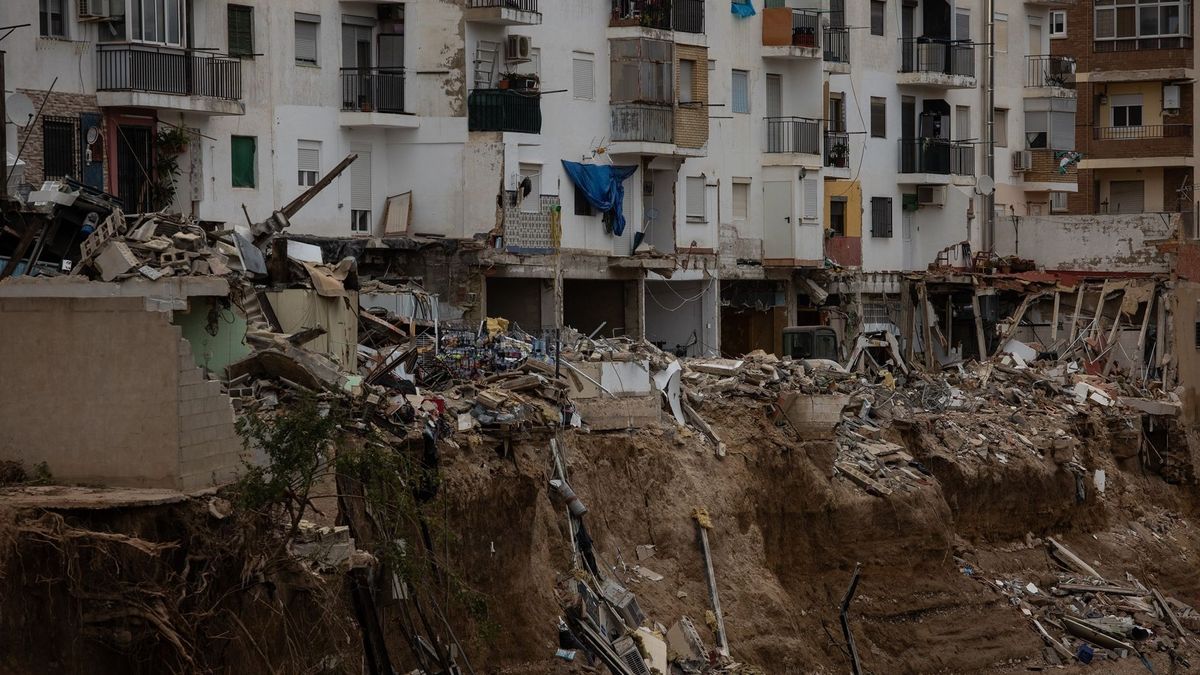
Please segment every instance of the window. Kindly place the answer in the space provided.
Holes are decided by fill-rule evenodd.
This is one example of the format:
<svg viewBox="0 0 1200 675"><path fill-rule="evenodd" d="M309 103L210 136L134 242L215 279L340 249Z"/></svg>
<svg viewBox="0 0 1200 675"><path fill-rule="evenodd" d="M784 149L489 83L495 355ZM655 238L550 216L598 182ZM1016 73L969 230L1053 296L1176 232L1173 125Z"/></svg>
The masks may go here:
<svg viewBox="0 0 1200 675"><path fill-rule="evenodd" d="M173 45L181 45L184 32L183 21L182 0L130 0L128 8L129 14L127 20L130 26L130 38L135 41Z"/></svg>
<svg viewBox="0 0 1200 675"><path fill-rule="evenodd" d="M1065 192L1050 192L1050 213L1060 213L1068 211L1068 199L1069 193Z"/></svg>
<svg viewBox="0 0 1200 675"><path fill-rule="evenodd" d="M298 181L298 186L309 187L315 185L318 179L320 170L320 155L321 141L301 140L298 143L297 155Z"/></svg>
<svg viewBox="0 0 1200 675"><path fill-rule="evenodd" d="M524 190L518 185L518 196L520 200L520 211L527 213L539 213L541 209L541 173L542 169L541 165L523 163L518 166L523 184L526 178L530 181L530 190L528 195L524 195Z"/></svg>
<svg viewBox="0 0 1200 675"><path fill-rule="evenodd" d="M819 179L808 177L801 180L802 198L802 208L801 219L807 221L817 221L819 213Z"/></svg>
<svg viewBox="0 0 1200 675"><path fill-rule="evenodd" d="M696 62L693 60L680 60L679 65L679 90L678 99L679 103L692 103L694 99L693 89L694 91L695 70Z"/></svg>
<svg viewBox="0 0 1200 675"><path fill-rule="evenodd" d="M371 151L355 150L359 158L350 165L351 197L350 201L351 213L351 221L350 228L352 233L370 233L372 220L373 185Z"/></svg>
<svg viewBox="0 0 1200 675"><path fill-rule="evenodd" d="M1047 148L1059 150L1073 150L1075 146L1075 127L1076 103L1075 99L1043 98L1041 99L1025 99L1025 120L1026 148L1037 149Z"/></svg>
<svg viewBox="0 0 1200 675"><path fill-rule="evenodd" d="M1008 52L1008 16L1004 13L996 13L994 16L995 50L998 52L1004 53Z"/></svg>
<svg viewBox="0 0 1200 675"><path fill-rule="evenodd" d="M955 15L955 40L969 41L971 37L970 32L970 14L969 10L959 9Z"/></svg>
<svg viewBox="0 0 1200 675"><path fill-rule="evenodd" d="M596 215L596 211L588 200L584 191L578 185L574 185L574 214L578 216L592 216Z"/></svg>
<svg viewBox="0 0 1200 675"><path fill-rule="evenodd" d="M249 6L230 4L227 9L228 31L228 52L230 56L248 57L253 55L253 8Z"/></svg>
<svg viewBox="0 0 1200 675"><path fill-rule="evenodd" d="M954 140L967 141L975 140L971 128L971 123L970 106L955 106L955 128L953 131Z"/></svg>
<svg viewBox="0 0 1200 675"><path fill-rule="evenodd" d="M237 188L256 188L256 137L246 136L231 136L231 186Z"/></svg>
<svg viewBox="0 0 1200 675"><path fill-rule="evenodd" d="M872 216L871 231L873 237L886 238L892 237L892 198L888 197L872 197L871 202L871 212Z"/></svg>
<svg viewBox="0 0 1200 675"><path fill-rule="evenodd" d="M993 132L996 146L1001 147L1007 147L1008 143L1007 134L1007 127L1008 109L994 109Z"/></svg>
<svg viewBox="0 0 1200 675"><path fill-rule="evenodd" d="M749 205L750 179L746 178L734 178L732 186L732 216L734 220L746 222L749 218Z"/></svg>
<svg viewBox="0 0 1200 675"><path fill-rule="evenodd" d="M1095 0L1095 39L1100 40L1110 40L1180 36L1189 35L1188 15L1191 5L1183 0Z"/></svg>
<svg viewBox="0 0 1200 675"><path fill-rule="evenodd" d="M673 42L649 39L616 39L610 41L611 64L610 71L610 103L633 103L670 104L675 101L674 74L675 65Z"/></svg>
<svg viewBox="0 0 1200 675"><path fill-rule="evenodd" d="M705 180L704 176L694 177L688 176L686 180L686 220L690 223L707 223L706 213Z"/></svg>
<svg viewBox="0 0 1200 675"><path fill-rule="evenodd" d="M78 142L80 135L78 118L42 116L43 144L43 174L45 180L54 180L69 176L80 179L78 159L79 159Z"/></svg>
<svg viewBox="0 0 1200 675"><path fill-rule="evenodd" d="M40 0L39 19L40 35L44 37L66 37L65 8L66 0Z"/></svg>
<svg viewBox="0 0 1200 675"><path fill-rule="evenodd" d="M871 5L871 18L870 29L871 35L878 36L885 36L886 14L886 2L883 0L872 0Z"/></svg>
<svg viewBox="0 0 1200 675"><path fill-rule="evenodd" d="M573 95L576 100L594 100L594 58L592 54L582 53L574 53L572 62L573 82Z"/></svg>
<svg viewBox="0 0 1200 675"><path fill-rule="evenodd" d="M870 102L870 118L871 136L877 138L886 138L886 98L880 97L871 97Z"/></svg>
<svg viewBox="0 0 1200 675"><path fill-rule="evenodd" d="M846 131L846 110L844 92L831 92L829 96L828 118L827 122L830 132L842 132Z"/></svg>
<svg viewBox="0 0 1200 675"><path fill-rule="evenodd" d="M749 87L749 75L748 71L740 70L732 70L732 113L750 113Z"/></svg>
<svg viewBox="0 0 1200 675"><path fill-rule="evenodd" d="M1111 127L1136 127L1142 125L1142 107L1143 103L1141 94L1132 94L1128 95L1115 95L1110 97Z"/></svg>
<svg viewBox="0 0 1200 675"><path fill-rule="evenodd" d="M829 224L830 236L845 236L846 224L847 197L832 197L830 201Z"/></svg>
<svg viewBox="0 0 1200 675"><path fill-rule="evenodd" d="M295 13L295 60L297 64L314 66L318 64L318 38L319 16L307 14Z"/></svg>
<svg viewBox="0 0 1200 675"><path fill-rule="evenodd" d="M1057 38L1066 37L1067 33L1067 24L1066 11L1062 10L1056 10L1050 12L1049 22L1050 26L1050 38Z"/></svg>

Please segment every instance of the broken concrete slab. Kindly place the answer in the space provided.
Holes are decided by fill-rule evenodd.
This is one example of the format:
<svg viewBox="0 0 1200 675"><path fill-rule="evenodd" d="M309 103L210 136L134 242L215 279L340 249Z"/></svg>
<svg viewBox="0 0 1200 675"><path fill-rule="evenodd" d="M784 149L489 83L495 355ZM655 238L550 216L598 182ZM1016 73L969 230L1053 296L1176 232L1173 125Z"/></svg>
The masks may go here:
<svg viewBox="0 0 1200 675"><path fill-rule="evenodd" d="M1118 397L1118 403L1124 406L1138 410L1149 415L1164 416L1178 416L1182 408L1180 404L1174 402L1133 397Z"/></svg>
<svg viewBox="0 0 1200 675"><path fill-rule="evenodd" d="M788 422L803 439L832 439L835 434L835 427L841 420L843 410L850 404L850 396L841 394L813 395L791 391L779 394L778 404Z"/></svg>
<svg viewBox="0 0 1200 675"><path fill-rule="evenodd" d="M133 254L128 245L123 242L110 240L103 245L95 260L95 264L99 268L103 282L112 281L122 274L126 273L140 265L140 260Z"/></svg>

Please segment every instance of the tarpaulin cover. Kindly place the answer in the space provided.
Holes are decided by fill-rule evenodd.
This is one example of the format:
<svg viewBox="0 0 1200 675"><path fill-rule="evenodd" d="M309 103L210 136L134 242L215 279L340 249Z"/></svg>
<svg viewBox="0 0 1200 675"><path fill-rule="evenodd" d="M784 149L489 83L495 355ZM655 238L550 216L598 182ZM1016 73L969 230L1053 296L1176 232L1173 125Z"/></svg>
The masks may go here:
<svg viewBox="0 0 1200 675"><path fill-rule="evenodd" d="M562 164L569 178L583 193L592 207L604 213L610 214L614 236L622 236L625 226L625 221L622 209L624 194L623 182L637 171L637 166L624 166L585 164L562 160Z"/></svg>
<svg viewBox="0 0 1200 675"><path fill-rule="evenodd" d="M731 6L731 13L740 18L744 18L752 16L756 14L754 7L749 0L733 0Z"/></svg>

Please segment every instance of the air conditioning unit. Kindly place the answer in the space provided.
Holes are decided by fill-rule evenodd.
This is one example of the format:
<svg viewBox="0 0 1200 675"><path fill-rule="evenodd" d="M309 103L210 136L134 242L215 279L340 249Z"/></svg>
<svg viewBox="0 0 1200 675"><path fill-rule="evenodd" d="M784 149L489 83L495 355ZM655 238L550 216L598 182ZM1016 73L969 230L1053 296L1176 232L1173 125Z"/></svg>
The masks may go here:
<svg viewBox="0 0 1200 675"><path fill-rule="evenodd" d="M1014 173L1028 171L1032 170L1032 152L1028 150L1021 150L1019 151L1014 151L1012 155L1012 169Z"/></svg>
<svg viewBox="0 0 1200 675"><path fill-rule="evenodd" d="M513 35L507 36L506 57L506 61L511 62L524 62L529 61L531 53L531 42L529 36Z"/></svg>
<svg viewBox="0 0 1200 675"><path fill-rule="evenodd" d="M77 17L81 20L97 20L106 19L110 17L109 6L109 0L77 0Z"/></svg>
<svg viewBox="0 0 1200 675"><path fill-rule="evenodd" d="M620 661L630 673L637 675L651 675L649 670L635 641L627 635L619 638L613 642L612 647Z"/></svg>
<svg viewBox="0 0 1200 675"><path fill-rule="evenodd" d="M946 186L932 185L921 185L917 187L918 206L935 206L940 207L945 204L947 190Z"/></svg>

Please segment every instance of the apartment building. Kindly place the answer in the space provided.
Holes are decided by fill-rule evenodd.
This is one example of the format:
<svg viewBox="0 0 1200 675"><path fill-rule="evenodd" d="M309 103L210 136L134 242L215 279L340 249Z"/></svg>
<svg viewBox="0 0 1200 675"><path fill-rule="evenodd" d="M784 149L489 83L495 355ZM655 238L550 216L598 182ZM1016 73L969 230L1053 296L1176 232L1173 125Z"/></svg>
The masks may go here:
<svg viewBox="0 0 1200 675"><path fill-rule="evenodd" d="M1075 149L1082 155L1078 162L1078 192L1055 204L1055 211L1084 214L1194 211L1193 183L1195 159L1193 129L1194 96L1193 7L1188 1L1081 0L1058 3L1052 11L1048 30L1053 56L1075 60L1078 112L1075 130Z"/></svg>
<svg viewBox="0 0 1200 675"><path fill-rule="evenodd" d="M988 172L987 57L989 27L983 0L873 0L836 7L846 13L837 23L858 28L849 32L854 67L849 74L832 73L829 80L825 202L828 258L840 264L875 271L924 269L930 264L966 266L973 252L984 249L987 205L994 204L997 227L1003 227L1008 218L1049 209L1050 202L1076 190L1073 166L1059 173L1054 151L1072 151L1075 104L1070 59L1048 56L1051 2L995 3L995 171Z"/></svg>

